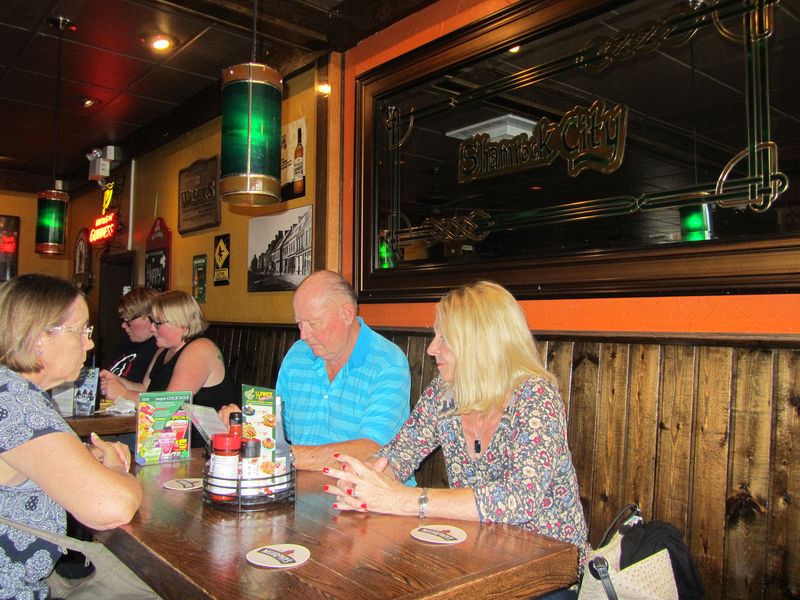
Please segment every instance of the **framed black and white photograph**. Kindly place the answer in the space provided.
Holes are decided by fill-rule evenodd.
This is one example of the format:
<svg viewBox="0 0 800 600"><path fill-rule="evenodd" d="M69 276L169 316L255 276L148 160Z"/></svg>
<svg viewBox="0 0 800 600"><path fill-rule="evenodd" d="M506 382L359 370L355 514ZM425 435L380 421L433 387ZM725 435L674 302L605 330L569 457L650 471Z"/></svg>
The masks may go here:
<svg viewBox="0 0 800 600"><path fill-rule="evenodd" d="M277 214L254 218L249 221L248 266L248 292L277 291L294 290L297 286L312 270L312 205L310 204Z"/></svg>
<svg viewBox="0 0 800 600"><path fill-rule="evenodd" d="M0 215L0 281L5 281L17 276L18 254L18 249L20 218L17 216Z"/></svg>

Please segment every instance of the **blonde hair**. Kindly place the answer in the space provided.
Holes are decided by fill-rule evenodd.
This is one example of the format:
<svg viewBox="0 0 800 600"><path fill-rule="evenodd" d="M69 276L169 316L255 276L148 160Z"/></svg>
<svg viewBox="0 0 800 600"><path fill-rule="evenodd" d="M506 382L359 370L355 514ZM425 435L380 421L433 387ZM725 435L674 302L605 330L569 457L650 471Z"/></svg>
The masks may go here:
<svg viewBox="0 0 800 600"><path fill-rule="evenodd" d="M208 325L199 306L194 298L188 293L181 291L169 291L158 294L151 302L150 315L158 314L164 321L174 325L187 328L187 333L183 339L192 338L202 333L207 329Z"/></svg>
<svg viewBox="0 0 800 600"><path fill-rule="evenodd" d="M151 303L154 297L158 295L157 291L151 288L140 287L136 287L122 297L117 305L118 313L121 319L130 320L139 317L145 317L150 314Z"/></svg>
<svg viewBox="0 0 800 600"><path fill-rule="evenodd" d="M481 281L454 289L442 298L436 308L437 324L455 358L453 381L446 384L452 391L458 414L477 412L485 413L494 408L502 408L516 387L528 378L537 376L555 380L545 369L521 308L512 295L500 285L487 281Z"/></svg>
<svg viewBox="0 0 800 600"><path fill-rule="evenodd" d="M83 293L70 283L60 278L39 274L29 274L16 277L0 285L0 334L0 363L10 369L19 373L35 373L41 370L42 366L36 353L36 340L42 333L65 322L70 308L77 298L83 297Z"/></svg>

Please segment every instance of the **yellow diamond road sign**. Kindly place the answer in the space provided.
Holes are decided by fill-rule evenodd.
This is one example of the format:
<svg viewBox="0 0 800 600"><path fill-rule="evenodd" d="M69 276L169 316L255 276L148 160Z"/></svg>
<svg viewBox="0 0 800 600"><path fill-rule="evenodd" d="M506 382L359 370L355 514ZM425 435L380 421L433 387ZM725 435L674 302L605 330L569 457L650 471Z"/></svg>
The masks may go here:
<svg viewBox="0 0 800 600"><path fill-rule="evenodd" d="M217 267L221 268L229 255L229 252L225 245L223 240L220 239L215 250L215 259Z"/></svg>

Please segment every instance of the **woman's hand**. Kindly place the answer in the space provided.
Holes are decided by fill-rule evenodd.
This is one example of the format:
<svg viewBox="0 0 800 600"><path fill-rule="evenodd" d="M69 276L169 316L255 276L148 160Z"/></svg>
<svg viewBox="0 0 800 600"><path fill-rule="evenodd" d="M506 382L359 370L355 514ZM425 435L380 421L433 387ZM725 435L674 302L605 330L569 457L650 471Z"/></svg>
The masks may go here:
<svg viewBox="0 0 800 600"><path fill-rule="evenodd" d="M222 407L217 411L221 419L226 426L229 426L229 418L231 413L241 412L240 407L235 404L229 404Z"/></svg>
<svg viewBox="0 0 800 600"><path fill-rule="evenodd" d="M334 485L326 485L323 490L338 497L332 507L341 510L356 510L362 512L375 512L402 515L416 515L418 510L416 499L419 492L396 481L391 475L391 470L386 470L387 460L383 457L378 459L370 466L349 455L343 454L334 454L334 458L341 464L342 469L324 468L323 473L337 480Z"/></svg>
<svg viewBox="0 0 800 600"><path fill-rule="evenodd" d="M90 444L86 444L89 450L96 460L108 468L114 470L129 471L131 462L131 455L128 446L119 442L108 442L100 438L95 432L90 435Z"/></svg>
<svg viewBox="0 0 800 600"><path fill-rule="evenodd" d="M101 370L99 374L100 380L100 387L104 398L115 399L124 394L127 390L127 388L124 384L119 376L107 370Z"/></svg>

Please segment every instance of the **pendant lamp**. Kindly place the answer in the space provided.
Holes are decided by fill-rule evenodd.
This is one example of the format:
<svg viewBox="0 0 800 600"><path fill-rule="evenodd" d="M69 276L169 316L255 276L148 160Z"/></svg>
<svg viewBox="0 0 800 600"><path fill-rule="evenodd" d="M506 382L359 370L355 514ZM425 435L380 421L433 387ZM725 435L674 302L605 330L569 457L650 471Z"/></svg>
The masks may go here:
<svg viewBox="0 0 800 600"><path fill-rule="evenodd" d="M62 182L56 178L57 163L60 132L61 67L63 32L67 30L73 31L77 29L75 23L63 17L52 17L48 19L49 26L58 29L58 58L56 74L54 121L53 144L53 177L54 185L53 189L40 191L37 200L37 220L35 234L35 252L45 254L65 254L66 236L67 206L69 199L68 193L62 189Z"/></svg>
<svg viewBox="0 0 800 600"><path fill-rule="evenodd" d="M254 4L253 27L253 48L250 62L229 67L222 71L222 129L220 171L220 194L222 199L231 204L243 206L263 206L281 201L280 169L282 78L278 72L266 65L256 62L258 0Z"/></svg>

